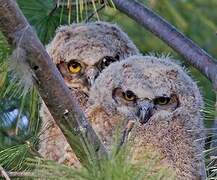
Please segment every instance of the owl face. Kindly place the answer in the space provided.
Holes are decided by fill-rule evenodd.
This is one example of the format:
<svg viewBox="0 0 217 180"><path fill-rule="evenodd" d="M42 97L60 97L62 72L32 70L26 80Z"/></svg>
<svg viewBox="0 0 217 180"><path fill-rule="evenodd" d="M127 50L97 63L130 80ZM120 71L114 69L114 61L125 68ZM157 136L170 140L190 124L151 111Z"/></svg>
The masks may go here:
<svg viewBox="0 0 217 180"><path fill-rule="evenodd" d="M108 113L114 114L116 113L124 115L125 119L138 121L142 124L144 124L155 119L168 119L175 113L184 109L195 111L198 111L202 105L200 94L198 89L194 82L190 78L180 67L173 63L161 58L161 59L149 56L133 56L124 61L115 63L109 66L98 78L90 93L90 104L99 104L105 108Z"/></svg>
<svg viewBox="0 0 217 180"><path fill-rule="evenodd" d="M119 56L118 53L115 57L110 56L106 56L97 61L93 64L89 64L84 62L84 61L76 59L71 60L68 62L60 62L57 66L60 72L64 78L65 82L69 88L79 89L81 91L87 94L88 94L89 90L89 88L93 85L95 80L102 71L104 69L114 62L119 61Z"/></svg>
<svg viewBox="0 0 217 180"><path fill-rule="evenodd" d="M139 54L138 50L133 43L125 33L116 26L108 23L102 22L94 22L96 23L78 24L73 24L70 26L64 26L58 29L56 35L52 41L47 47L47 50L53 61L57 66L63 77L66 83L69 88L74 88L87 94L90 88L101 71L106 68L112 63L117 61L122 60L129 56Z"/></svg>
<svg viewBox="0 0 217 180"><path fill-rule="evenodd" d="M120 141L120 145L126 141L132 141L132 157L133 161L138 162L145 160L142 155L149 151L158 152L161 158L160 164L174 168L174 172L177 173L177 179L205 179L203 178L196 178L203 170L203 159L198 155L202 153L204 142L203 123L200 112L202 105L202 99L199 91L196 85L193 81L179 66L175 64L167 57L158 58L150 56L132 56L123 61L113 63L102 72L96 80L90 91L90 95L88 101L89 105L88 116L94 128L108 148L111 147L112 137L115 133L115 129L121 125L122 131L122 135ZM203 139L200 141L197 139Z"/></svg>
<svg viewBox="0 0 217 180"><path fill-rule="evenodd" d="M113 90L113 98L114 100L117 104L117 110L122 114L129 114L128 118L129 117L133 119L136 119L142 124L146 123L153 116L158 113L162 113L161 114L165 111L165 112L170 113L176 110L179 106L179 102L178 98L176 94L165 94L161 96L155 96L154 94L151 96L140 96L136 94L133 90L122 90L124 89L118 87Z"/></svg>

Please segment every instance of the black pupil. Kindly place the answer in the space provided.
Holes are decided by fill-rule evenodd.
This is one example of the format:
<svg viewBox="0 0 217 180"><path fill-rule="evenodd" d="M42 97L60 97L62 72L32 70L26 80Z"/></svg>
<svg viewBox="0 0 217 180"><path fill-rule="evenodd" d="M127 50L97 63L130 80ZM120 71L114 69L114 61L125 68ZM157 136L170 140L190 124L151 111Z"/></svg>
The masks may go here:
<svg viewBox="0 0 217 180"><path fill-rule="evenodd" d="M77 68L79 65L75 63L71 65L73 68Z"/></svg>
<svg viewBox="0 0 217 180"><path fill-rule="evenodd" d="M113 62L117 61L112 57L106 56L108 57L104 57L103 62L103 66L107 67L108 66Z"/></svg>
<svg viewBox="0 0 217 180"><path fill-rule="evenodd" d="M156 99L155 104L162 103L163 104L167 104L170 100L170 98L168 97L160 97Z"/></svg>
<svg viewBox="0 0 217 180"><path fill-rule="evenodd" d="M80 66L80 64L76 62L72 62L69 64L69 68L71 65L71 67L76 68Z"/></svg>
<svg viewBox="0 0 217 180"><path fill-rule="evenodd" d="M126 97L130 99L134 97L134 93L131 91L126 91Z"/></svg>
<svg viewBox="0 0 217 180"><path fill-rule="evenodd" d="M159 100L162 102L167 102L169 98L163 97L162 96Z"/></svg>

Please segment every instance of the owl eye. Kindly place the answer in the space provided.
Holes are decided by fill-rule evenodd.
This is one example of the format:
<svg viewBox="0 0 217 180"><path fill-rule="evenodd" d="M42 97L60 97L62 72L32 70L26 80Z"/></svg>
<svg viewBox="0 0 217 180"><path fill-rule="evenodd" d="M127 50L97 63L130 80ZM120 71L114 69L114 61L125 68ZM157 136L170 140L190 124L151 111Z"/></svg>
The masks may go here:
<svg viewBox="0 0 217 180"><path fill-rule="evenodd" d="M68 71L72 74L76 74L80 72L82 68L81 64L75 61L70 61L68 64Z"/></svg>
<svg viewBox="0 0 217 180"><path fill-rule="evenodd" d="M154 102L155 105L168 105L166 104L170 103L170 97L159 97L155 99Z"/></svg>
<svg viewBox="0 0 217 180"><path fill-rule="evenodd" d="M101 60L100 66L101 71L102 70L107 67L112 63L118 60L115 56L115 58L110 56L106 56L102 58L104 59Z"/></svg>
<svg viewBox="0 0 217 180"><path fill-rule="evenodd" d="M137 97L136 96L132 91L128 90L127 91L122 93L123 96L125 100L130 101L135 101Z"/></svg>

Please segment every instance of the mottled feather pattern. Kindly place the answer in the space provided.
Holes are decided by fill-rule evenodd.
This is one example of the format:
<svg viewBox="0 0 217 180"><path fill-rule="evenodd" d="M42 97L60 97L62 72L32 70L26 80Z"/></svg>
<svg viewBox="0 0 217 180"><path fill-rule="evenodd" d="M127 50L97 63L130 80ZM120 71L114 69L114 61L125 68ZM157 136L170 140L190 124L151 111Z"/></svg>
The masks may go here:
<svg viewBox="0 0 217 180"><path fill-rule="evenodd" d="M139 54L139 51L127 35L116 25L104 22L93 22L91 23L86 23L74 24L66 26L62 26L57 30L54 38L47 47L47 51L53 61L57 66L63 77L67 86L71 89L73 89L73 95L80 105L83 111L85 111L87 103L90 84L89 85L87 76L89 76L90 69L95 70L97 69L96 64L105 57L111 57L116 58L117 56L119 61L129 56ZM46 158L55 160L61 163L72 165L77 167L79 163L62 134L45 105L43 104L40 112L42 119L42 132L40 138L41 140L39 152ZM75 60L82 65L82 69L81 73L75 74L70 74L66 64L73 60ZM97 74L101 72L99 70Z"/></svg>
<svg viewBox="0 0 217 180"><path fill-rule="evenodd" d="M101 114L96 113L89 119L94 119L93 126L100 136L109 141L104 144L111 144L114 130L115 126L118 122L115 117L119 116L119 119L131 121L133 116L135 117L135 126L132 131L130 137L135 151L133 159L138 161L141 152L146 152L151 146L154 151L161 153L162 162L175 170L177 179L205 179L203 155L204 141L205 136L202 130L204 129L203 120L200 111L203 106L203 101L199 90L196 84L180 66L172 62L170 58L157 58L153 56L132 56L121 62L116 62L112 64L100 74L90 92L89 103L90 109L88 113L95 110L94 107L101 109L108 117L101 118ZM125 91L130 90L136 94L139 99L153 99L160 96L169 96L176 93L180 105L173 110L167 109L155 110L150 119L144 124L139 123L132 107L127 107L123 104L118 104L114 99L112 92L117 87L121 88ZM110 121L114 128L110 128L110 132L101 125L106 121Z"/></svg>
<svg viewBox="0 0 217 180"><path fill-rule="evenodd" d="M64 26L59 28L55 37L47 47L48 52L56 65L60 65L59 69L67 85L70 89L74 89L74 94L94 129L104 143L109 152L114 141L114 136L116 129L125 125L129 122L133 122L133 126L127 139L132 145L133 156L131 157L132 163L140 163L144 161L143 154L151 151L160 157L159 166L163 166L173 169L177 180L190 180L205 179L204 163L203 156L204 140L205 136L202 130L204 129L203 120L200 110L203 108L203 102L200 91L196 84L188 74L181 66L176 64L169 56L156 57L152 55L146 56L142 56L127 35L123 32L115 25L103 22L94 22L96 23L78 24L73 24L69 26ZM41 113L43 126L50 124L51 128L45 128L44 133L41 137L42 140L40 152L44 157L77 167L81 166L45 106L42 106ZM114 58L118 57L118 59L99 71L92 85L88 85L87 71L91 68L98 69L98 63L105 57ZM80 63L83 69L80 74L68 74L67 66L72 60ZM149 109L144 108L147 104Z"/></svg>

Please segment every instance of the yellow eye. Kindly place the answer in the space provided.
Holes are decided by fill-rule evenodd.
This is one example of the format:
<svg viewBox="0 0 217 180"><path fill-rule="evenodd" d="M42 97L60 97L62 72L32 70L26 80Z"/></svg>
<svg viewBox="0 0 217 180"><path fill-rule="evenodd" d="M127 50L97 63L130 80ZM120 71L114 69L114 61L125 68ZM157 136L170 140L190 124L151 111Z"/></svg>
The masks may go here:
<svg viewBox="0 0 217 180"><path fill-rule="evenodd" d="M82 67L81 68L81 64L77 62L73 61L75 62L69 62L68 66L68 70L71 74L75 74L80 72Z"/></svg>
<svg viewBox="0 0 217 180"><path fill-rule="evenodd" d="M159 97L154 100L154 104L161 105L165 105L169 103L170 102L170 98L168 97Z"/></svg>
<svg viewBox="0 0 217 180"><path fill-rule="evenodd" d="M135 101L136 100L136 96L133 92L128 90L129 91L124 92L126 93L123 92L123 96L125 100L130 101Z"/></svg>

